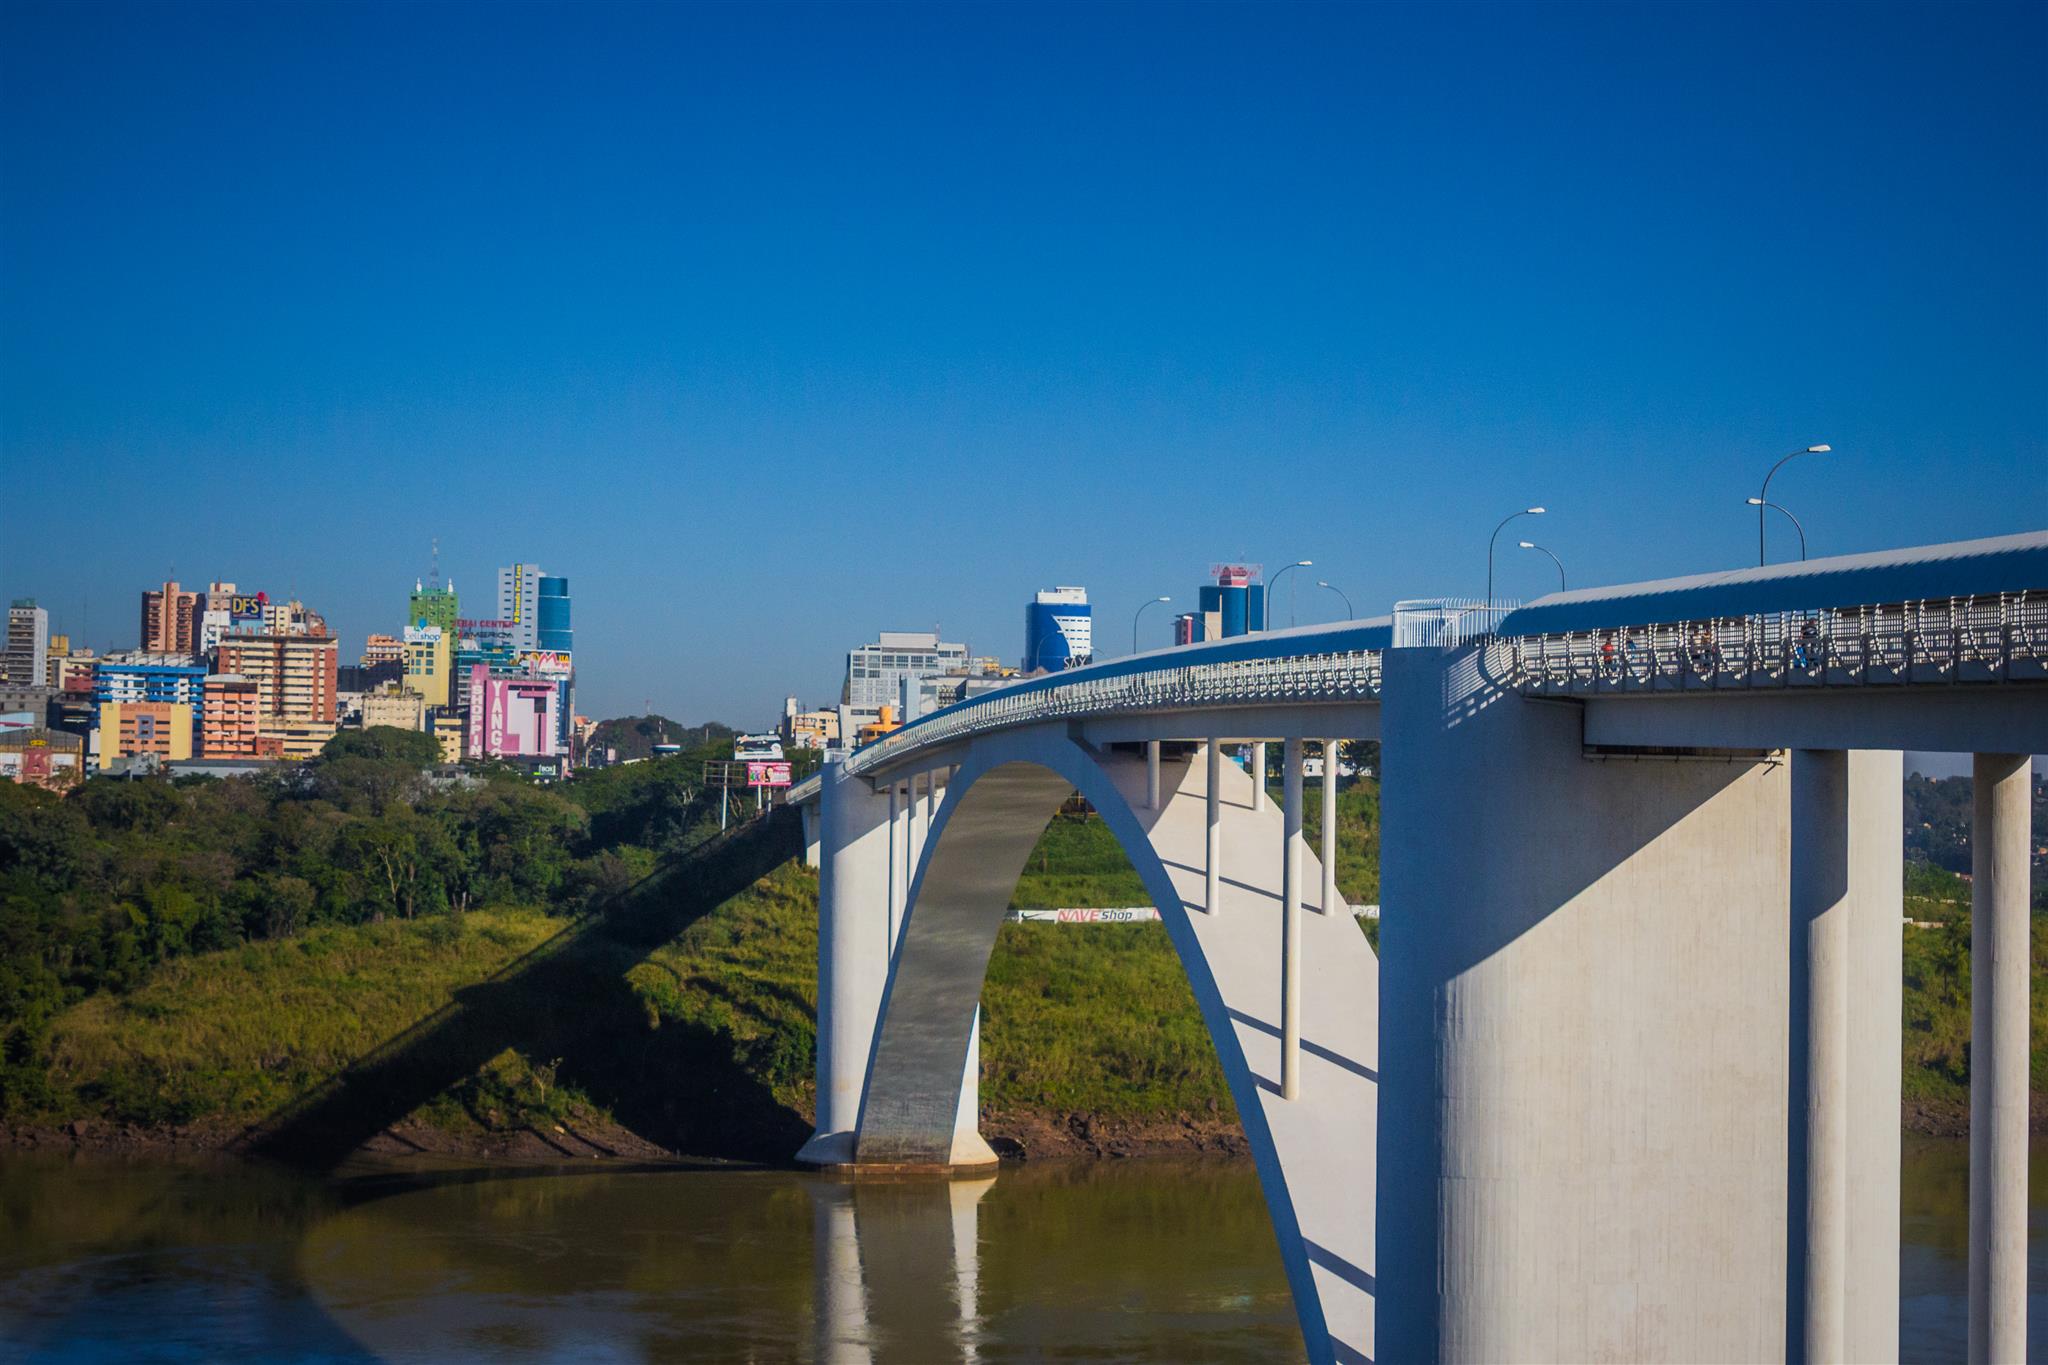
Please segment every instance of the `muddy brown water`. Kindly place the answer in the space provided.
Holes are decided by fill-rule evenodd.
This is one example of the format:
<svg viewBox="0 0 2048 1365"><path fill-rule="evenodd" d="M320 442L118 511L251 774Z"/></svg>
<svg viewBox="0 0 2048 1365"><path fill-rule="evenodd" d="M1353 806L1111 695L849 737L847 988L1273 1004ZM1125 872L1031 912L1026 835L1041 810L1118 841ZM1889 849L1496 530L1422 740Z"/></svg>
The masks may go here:
<svg viewBox="0 0 2048 1365"><path fill-rule="evenodd" d="M0 1358L50 1362L267 1360L324 1361L956 1360L1169 1361L1298 1360L1302 1354L1285 1283L1250 1163L1155 1161L1026 1164L982 1180L839 1181L805 1173L717 1168L493 1168L356 1165L323 1179L243 1162L0 1155ZM1960 1360L1965 1344L1967 1144L1954 1140L1907 1139L1903 1184L1902 1351L1910 1361ZM2034 1147L2031 1354L2048 1360L2047 1143Z"/></svg>

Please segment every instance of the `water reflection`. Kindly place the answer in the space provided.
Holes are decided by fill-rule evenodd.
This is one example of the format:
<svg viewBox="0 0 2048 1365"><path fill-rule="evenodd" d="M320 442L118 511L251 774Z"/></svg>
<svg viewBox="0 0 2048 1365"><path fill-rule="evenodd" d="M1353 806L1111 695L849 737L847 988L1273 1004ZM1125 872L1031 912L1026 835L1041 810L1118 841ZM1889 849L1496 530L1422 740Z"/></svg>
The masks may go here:
<svg viewBox="0 0 2048 1365"><path fill-rule="evenodd" d="M200 1164L0 1158L0 1358L48 1361L276 1359L306 1361L632 1360L893 1361L1300 1359L1300 1340L1255 1176L1247 1165L1148 1162L1012 1168L993 1178L843 1181L795 1172L700 1169L359 1170L326 1181L239 1163ZM1905 1157L1902 1351L1907 1361L1961 1358L1966 1290L1967 1145L1909 1141ZM2037 1221L2030 1320L2035 1351L2048 1359L2048 1261ZM2048 1202L2048 1148L2035 1150L2035 1217Z"/></svg>

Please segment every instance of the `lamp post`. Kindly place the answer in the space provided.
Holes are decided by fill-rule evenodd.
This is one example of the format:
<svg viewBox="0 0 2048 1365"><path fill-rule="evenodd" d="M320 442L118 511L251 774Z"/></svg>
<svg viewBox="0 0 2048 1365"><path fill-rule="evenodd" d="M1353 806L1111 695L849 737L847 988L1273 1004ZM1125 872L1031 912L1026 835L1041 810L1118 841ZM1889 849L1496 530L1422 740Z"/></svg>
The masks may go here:
<svg viewBox="0 0 2048 1365"><path fill-rule="evenodd" d="M1487 588L1485 606L1491 608L1493 601L1494 565L1494 550L1499 532L1511 521L1522 516L1542 515L1547 510L1541 506L1532 506L1511 514L1503 519L1496 527L1489 541L1487 568Z"/></svg>
<svg viewBox="0 0 2048 1365"><path fill-rule="evenodd" d="M1529 541L1519 541L1519 548L1537 551L1549 557L1557 567L1560 581L1560 592L1565 590L1566 583L1564 569L1561 562L1555 554L1546 548Z"/></svg>
<svg viewBox="0 0 2048 1365"><path fill-rule="evenodd" d="M1766 543L1766 525L1765 508L1771 505L1767 501L1770 480L1785 463L1804 454L1831 452L1831 446L1827 444L1816 444L1792 452L1779 459L1767 473L1758 497L1748 501L1758 507L1759 531L1759 566L1767 564Z"/></svg>
<svg viewBox="0 0 2048 1365"><path fill-rule="evenodd" d="M1134 614L1133 621L1133 638L1132 653L1136 654L1138 650L1138 624L1144 610L1154 605L1170 603L1172 599L1168 596L1161 596L1141 604Z"/></svg>
<svg viewBox="0 0 2048 1365"><path fill-rule="evenodd" d="M1288 564L1278 571L1268 588L1267 609L1267 623L1265 629L1270 629L1271 603L1271 590L1287 572L1300 568L1311 567L1314 562L1310 560L1305 559ZM1292 587L1290 583L1290 626L1296 625Z"/></svg>
<svg viewBox="0 0 2048 1365"><path fill-rule="evenodd" d="M1345 604L1346 620L1356 619L1356 615L1348 595L1327 580L1318 580L1318 586L1336 593Z"/></svg>
<svg viewBox="0 0 2048 1365"><path fill-rule="evenodd" d="M1807 557L1806 540L1801 523L1788 509L1779 504L1767 501L1759 497L1752 497L1745 500L1748 505L1758 506L1760 518L1764 509L1769 508L1777 510L1791 520L1799 536L1800 550L1800 559L1803 563Z"/></svg>

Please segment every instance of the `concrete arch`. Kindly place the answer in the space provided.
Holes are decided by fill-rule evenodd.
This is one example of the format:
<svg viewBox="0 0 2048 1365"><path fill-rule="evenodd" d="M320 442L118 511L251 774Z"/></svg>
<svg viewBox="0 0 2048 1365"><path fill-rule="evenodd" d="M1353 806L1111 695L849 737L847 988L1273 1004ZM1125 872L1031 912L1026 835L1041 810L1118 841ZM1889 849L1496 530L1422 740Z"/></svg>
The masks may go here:
<svg viewBox="0 0 2048 1365"><path fill-rule="evenodd" d="M1375 1293L1375 1156L1378 1074L1378 963L1346 906L1322 914L1314 856L1304 853L1302 1092L1293 1102L1279 1096L1282 815L1274 802L1253 803L1252 780L1233 764L1221 764L1222 892L1214 914L1205 909L1206 764L1164 764L1158 809L1147 806L1144 762L1089 750L1056 726L979 738L966 750L925 843L886 981L863 1091L854 1158L861 1164L957 1164L980 1144L961 1099L974 1042L975 1012L990 951L1024 861L1061 800L1078 790L1105 819L1161 911L1215 1045L1256 1162L1311 1361L1371 1360Z"/></svg>

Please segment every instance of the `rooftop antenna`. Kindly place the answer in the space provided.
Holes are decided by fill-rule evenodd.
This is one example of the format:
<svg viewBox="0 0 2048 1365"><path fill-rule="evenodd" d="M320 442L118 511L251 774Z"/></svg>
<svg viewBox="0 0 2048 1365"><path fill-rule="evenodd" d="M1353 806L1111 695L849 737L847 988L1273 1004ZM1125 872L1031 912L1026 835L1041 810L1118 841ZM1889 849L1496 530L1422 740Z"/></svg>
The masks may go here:
<svg viewBox="0 0 2048 1365"><path fill-rule="evenodd" d="M429 582L431 589L436 592L440 592L440 576L438 550L438 535L431 539L431 564Z"/></svg>

